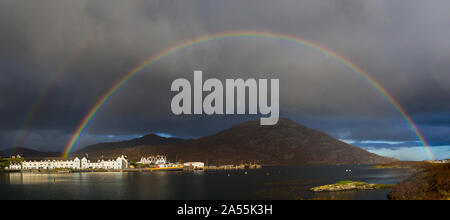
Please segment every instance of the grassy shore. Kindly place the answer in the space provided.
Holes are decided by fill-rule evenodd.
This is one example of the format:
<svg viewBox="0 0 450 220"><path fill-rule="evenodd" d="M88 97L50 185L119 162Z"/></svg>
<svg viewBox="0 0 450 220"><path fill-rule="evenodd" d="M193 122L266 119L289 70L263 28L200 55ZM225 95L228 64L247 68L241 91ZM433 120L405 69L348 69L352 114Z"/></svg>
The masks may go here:
<svg viewBox="0 0 450 220"><path fill-rule="evenodd" d="M375 165L374 168L379 169L419 169L423 168L428 164L424 162L414 161L399 161L395 162L386 164Z"/></svg>
<svg viewBox="0 0 450 220"><path fill-rule="evenodd" d="M388 198L392 200L450 200L450 164L431 164L427 163L408 179L397 184L389 194Z"/></svg>
<svg viewBox="0 0 450 220"><path fill-rule="evenodd" d="M346 180L348 181L341 181L334 184L320 186L312 188L311 187L311 191L316 192L327 192L344 191L365 190L375 190L389 188L393 187L395 185L378 184L374 184L362 182L354 181L350 181Z"/></svg>

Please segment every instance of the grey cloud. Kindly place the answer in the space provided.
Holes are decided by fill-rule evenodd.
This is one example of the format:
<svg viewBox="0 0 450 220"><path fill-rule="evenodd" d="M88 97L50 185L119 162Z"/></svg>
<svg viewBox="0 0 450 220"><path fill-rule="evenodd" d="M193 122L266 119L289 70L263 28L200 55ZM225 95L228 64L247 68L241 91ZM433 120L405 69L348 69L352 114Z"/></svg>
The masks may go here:
<svg viewBox="0 0 450 220"><path fill-rule="evenodd" d="M413 0L387 1L328 0L322 1L306 0L192 1L126 1L48 0L36 2L21 0L0 1L0 100L2 143L7 145L17 131L32 103L49 81L53 81L42 106L33 121L27 144L44 148L54 142L55 149L63 145L82 118L105 91L126 73L146 58L182 41L207 34L238 29L265 30L290 34L313 41L341 54L368 72L392 93L413 117L419 119L424 115L446 115L450 112L449 41L450 4L445 1L423 1ZM284 115L301 118L300 122L322 129L335 135L348 134L355 139L414 139L399 114L369 83L337 61L314 50L284 41L250 38L211 41L178 51L142 71L109 100L90 124L79 146L99 140L106 134L128 135L159 131L181 136L201 136L227 127L244 119L240 117L174 117L170 112L170 83L177 77L191 78L194 70L203 70L207 77L229 78L268 77L281 78L281 110ZM433 124L422 125L433 139L440 139L433 134L443 134L447 128ZM322 117L335 122L323 127ZM380 126L379 120L387 122Z"/></svg>

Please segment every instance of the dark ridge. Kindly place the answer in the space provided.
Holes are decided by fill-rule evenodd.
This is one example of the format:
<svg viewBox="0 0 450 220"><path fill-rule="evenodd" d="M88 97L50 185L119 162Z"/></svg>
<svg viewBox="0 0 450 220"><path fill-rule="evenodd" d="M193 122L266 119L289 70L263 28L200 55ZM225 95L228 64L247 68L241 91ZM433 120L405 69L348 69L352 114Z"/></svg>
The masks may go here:
<svg viewBox="0 0 450 220"><path fill-rule="evenodd" d="M3 150L0 150L0 156L7 157L15 156L17 155L21 155L22 157L33 158L37 158L56 157L60 157L61 155L61 153L57 152L43 152L32 149L27 148L23 147L16 147L14 148L7 149Z"/></svg>
<svg viewBox="0 0 450 220"><path fill-rule="evenodd" d="M211 164L232 164L252 162L256 162L267 165L326 164L383 164L393 162L397 159L383 157L340 141L323 132L305 127L287 118L281 118L275 126L261 126L259 120L245 122L237 125L213 135L193 140L165 139L151 135L149 137L120 142L99 144L88 147L77 153L89 153L89 157L114 156L125 154L132 160L136 160L143 156L151 154L166 154L170 160L193 161L202 161Z"/></svg>
<svg viewBox="0 0 450 220"><path fill-rule="evenodd" d="M159 136L155 134L150 134L142 137L124 141L116 142L104 143L100 143L88 146L75 153L79 154L96 152L100 152L114 150L123 148L127 148L135 146L145 145L148 146L156 145L177 144L183 143L187 140L176 138L167 138Z"/></svg>

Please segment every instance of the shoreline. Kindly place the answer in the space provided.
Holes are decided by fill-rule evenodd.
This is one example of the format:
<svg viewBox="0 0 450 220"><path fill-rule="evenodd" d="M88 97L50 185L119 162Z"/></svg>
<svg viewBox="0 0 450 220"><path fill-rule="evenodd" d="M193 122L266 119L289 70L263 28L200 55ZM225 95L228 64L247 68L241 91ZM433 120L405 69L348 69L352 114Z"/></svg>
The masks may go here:
<svg viewBox="0 0 450 220"><path fill-rule="evenodd" d="M166 168L140 168L134 169L112 170L101 170L103 169L97 170L16 170L4 171L4 173L22 173L43 174L59 174L82 173L126 173L157 172L182 172L205 171L219 171L242 170L251 170L260 169L262 166L258 168L243 168L239 167L227 168L210 168L196 169L184 167ZM1 170L0 173L3 173Z"/></svg>
<svg viewBox="0 0 450 220"><path fill-rule="evenodd" d="M388 197L391 200L450 200L450 164L431 164L431 163L426 166L418 169L412 175L406 179L400 182L389 192Z"/></svg>
<svg viewBox="0 0 450 220"><path fill-rule="evenodd" d="M392 166L388 164L376 165L378 164L255 164L254 166L248 167L249 166L235 165L232 166L228 165L206 166L202 168L182 167L177 167L177 169L165 168L160 169L148 168L130 168L119 170L94 169L84 170L61 169L49 170L0 170L0 173L33 173L37 174L68 173L112 173L135 172L147 172L170 171L189 171L218 171L241 170L255 170L260 169L263 167L282 167L305 166L351 166L366 167L372 169L407 169L413 171L419 170L419 168L410 166Z"/></svg>

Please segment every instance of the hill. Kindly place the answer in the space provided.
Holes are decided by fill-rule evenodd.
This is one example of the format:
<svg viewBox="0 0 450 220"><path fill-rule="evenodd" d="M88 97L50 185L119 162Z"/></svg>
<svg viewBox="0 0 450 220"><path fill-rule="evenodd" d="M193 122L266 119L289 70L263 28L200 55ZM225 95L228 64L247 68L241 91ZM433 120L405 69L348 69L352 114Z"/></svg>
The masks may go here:
<svg viewBox="0 0 450 220"><path fill-rule="evenodd" d="M133 141L103 144L94 151L92 146L88 147L77 153L89 153L90 157L127 155L131 160L136 160L143 156L153 154L166 154L170 160L193 161L202 161L212 164L233 164L245 162L256 162L268 165L324 164L382 164L396 161L395 159L383 157L366 151L360 148L342 142L330 136L323 132L308 128L296 123L289 119L282 118L275 126L261 126L258 121L251 121L240 124L213 135L193 140L170 143L155 142L142 144Z"/></svg>
<svg viewBox="0 0 450 220"><path fill-rule="evenodd" d="M159 136L155 134L150 134L139 138L135 138L135 139L117 142L104 143L100 143L93 145L88 146L77 152L77 154L81 154L101 152L127 148L135 146L146 145L146 146L161 145L178 144L186 142L187 140L176 138L167 138Z"/></svg>
<svg viewBox="0 0 450 220"><path fill-rule="evenodd" d="M16 147L14 148L7 149L3 150L0 150L0 155L3 157L9 157L14 156L18 154L29 159L32 158L43 158L60 157L61 155L61 153L57 152L43 152L27 148L23 147Z"/></svg>

